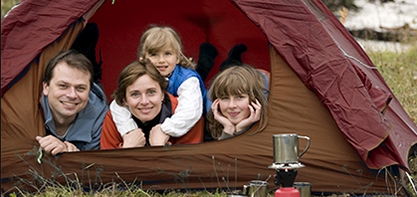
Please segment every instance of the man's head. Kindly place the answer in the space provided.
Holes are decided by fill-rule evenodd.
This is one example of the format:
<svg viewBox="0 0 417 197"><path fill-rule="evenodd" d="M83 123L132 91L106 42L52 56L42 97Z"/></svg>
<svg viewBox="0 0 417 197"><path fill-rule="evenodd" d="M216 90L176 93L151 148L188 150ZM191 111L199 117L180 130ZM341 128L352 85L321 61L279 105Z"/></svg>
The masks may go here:
<svg viewBox="0 0 417 197"><path fill-rule="evenodd" d="M91 62L82 54L72 50L68 51L63 51L51 59L48 63L45 70L43 81L43 94L48 97L48 101L55 121L61 122L74 120L78 112L82 111L87 106L89 94L93 81L93 68Z"/></svg>

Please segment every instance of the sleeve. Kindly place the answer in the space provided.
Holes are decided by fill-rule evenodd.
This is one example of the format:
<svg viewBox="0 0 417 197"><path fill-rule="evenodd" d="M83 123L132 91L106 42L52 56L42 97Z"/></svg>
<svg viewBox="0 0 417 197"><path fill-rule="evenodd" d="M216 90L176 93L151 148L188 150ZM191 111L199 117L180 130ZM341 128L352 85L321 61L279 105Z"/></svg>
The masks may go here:
<svg viewBox="0 0 417 197"><path fill-rule="evenodd" d="M182 136L188 132L197 122L201 118L203 111L203 101L202 94L200 88L200 84L198 78L194 77L190 77L181 84L177 92L178 98L178 105L174 113L170 118L166 118L161 127L162 131L167 134L174 137L178 137Z"/></svg>
<svg viewBox="0 0 417 197"><path fill-rule="evenodd" d="M106 112L108 111L108 107L106 103L104 101L100 103L97 103L96 105L97 111L94 113L97 113L97 117L93 125L92 138L91 142L87 143L83 148L83 150L96 150L100 149L100 140L102 129L103 122L105 118Z"/></svg>
<svg viewBox="0 0 417 197"><path fill-rule="evenodd" d="M217 139L219 140L223 140L231 138L235 137L234 136L229 134L225 132L222 132L221 136Z"/></svg>
<svg viewBox="0 0 417 197"><path fill-rule="evenodd" d="M116 126L113 121L112 116L110 111L108 111L105 118L103 123L101 136L100 141L100 149L110 149L121 148L121 147L123 143L123 139L117 130Z"/></svg>
<svg viewBox="0 0 417 197"><path fill-rule="evenodd" d="M130 131L138 128L137 124L135 122L131 116L131 112L125 107L121 106L118 105L115 100L113 100L110 105L110 109L113 120L116 126L117 130L120 134L122 136L128 132Z"/></svg>

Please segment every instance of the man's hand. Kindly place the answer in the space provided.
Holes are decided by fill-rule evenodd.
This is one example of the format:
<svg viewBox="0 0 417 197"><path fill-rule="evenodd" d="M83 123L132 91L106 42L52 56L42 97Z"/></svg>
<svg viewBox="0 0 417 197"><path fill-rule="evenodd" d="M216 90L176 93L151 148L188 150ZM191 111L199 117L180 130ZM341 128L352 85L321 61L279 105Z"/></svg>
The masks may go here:
<svg viewBox="0 0 417 197"><path fill-rule="evenodd" d="M76 152L80 150L73 144L67 141L64 141L64 143L67 147L67 151L65 152Z"/></svg>
<svg viewBox="0 0 417 197"><path fill-rule="evenodd" d="M129 132L124 135L123 136L123 143L122 148L141 147L145 146L146 142L145 135L142 131L142 130L138 128Z"/></svg>
<svg viewBox="0 0 417 197"><path fill-rule="evenodd" d="M43 150L50 154L55 155L59 153L67 152L67 145L63 142L57 138L51 135L49 135L44 137L38 136L36 136L36 139L39 143Z"/></svg>
<svg viewBox="0 0 417 197"><path fill-rule="evenodd" d="M164 133L161 128L160 129L161 124L157 124L159 125L154 126L150 132L149 141L151 146L164 146L168 141L170 137L170 136Z"/></svg>

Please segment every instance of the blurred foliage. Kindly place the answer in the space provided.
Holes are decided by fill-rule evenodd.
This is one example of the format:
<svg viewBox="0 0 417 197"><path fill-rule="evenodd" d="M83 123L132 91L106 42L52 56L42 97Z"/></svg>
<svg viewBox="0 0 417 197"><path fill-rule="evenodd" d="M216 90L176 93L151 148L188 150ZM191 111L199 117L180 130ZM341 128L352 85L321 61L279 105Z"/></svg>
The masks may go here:
<svg viewBox="0 0 417 197"><path fill-rule="evenodd" d="M1 0L1 18L3 18L6 13L15 5L20 1L18 0Z"/></svg>
<svg viewBox="0 0 417 197"><path fill-rule="evenodd" d="M333 12L335 12L339 10L343 7L348 8L346 9L357 11L359 8L354 4L355 0L322 0L323 3Z"/></svg>

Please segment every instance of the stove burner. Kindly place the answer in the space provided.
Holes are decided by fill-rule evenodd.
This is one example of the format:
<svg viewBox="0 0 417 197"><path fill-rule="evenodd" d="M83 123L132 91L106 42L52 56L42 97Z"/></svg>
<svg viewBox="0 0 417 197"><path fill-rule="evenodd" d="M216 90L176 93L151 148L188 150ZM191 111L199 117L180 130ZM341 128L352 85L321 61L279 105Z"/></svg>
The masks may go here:
<svg viewBox="0 0 417 197"><path fill-rule="evenodd" d="M275 163L274 163L267 168L270 168L278 170L294 170L292 169L297 170L299 168L305 167L306 166L300 163L283 164Z"/></svg>

